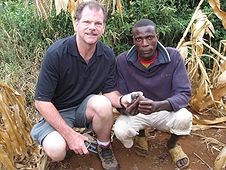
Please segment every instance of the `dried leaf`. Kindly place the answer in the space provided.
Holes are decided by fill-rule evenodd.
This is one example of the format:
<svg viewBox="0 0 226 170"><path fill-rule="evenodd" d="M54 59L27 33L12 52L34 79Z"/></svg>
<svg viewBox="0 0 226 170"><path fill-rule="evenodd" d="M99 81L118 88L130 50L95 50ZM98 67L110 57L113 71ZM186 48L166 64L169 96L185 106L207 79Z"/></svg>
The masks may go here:
<svg viewBox="0 0 226 170"><path fill-rule="evenodd" d="M2 148L0 146L0 160L3 165L8 169L10 170L11 169L15 169L14 164L13 166L13 161L12 163L8 156Z"/></svg>
<svg viewBox="0 0 226 170"><path fill-rule="evenodd" d="M52 5L52 0L35 0L34 3L35 6L38 10L38 14L40 18L44 17L46 20L50 15L51 17Z"/></svg>
<svg viewBox="0 0 226 170"><path fill-rule="evenodd" d="M187 46L183 46L178 49L179 50L181 54L183 59L185 60L187 58L188 54L188 47Z"/></svg>
<svg viewBox="0 0 226 170"><path fill-rule="evenodd" d="M67 11L68 0L55 0L56 14L57 16L61 11L62 10Z"/></svg>
<svg viewBox="0 0 226 170"><path fill-rule="evenodd" d="M217 126L213 125L215 126L205 125L192 125L192 131L205 130L212 129L210 128L219 129L226 129L226 126Z"/></svg>
<svg viewBox="0 0 226 170"><path fill-rule="evenodd" d="M193 119L193 123L195 123L201 125L209 125L218 124L226 121L226 117L217 118L213 120L206 120L208 119L204 120L200 120L195 117Z"/></svg>
<svg viewBox="0 0 226 170"><path fill-rule="evenodd" d="M210 5L213 9L213 10L217 17L221 19L222 20L222 24L226 30L226 12L221 10L220 7L220 1L218 0L208 0Z"/></svg>
<svg viewBox="0 0 226 170"><path fill-rule="evenodd" d="M217 157L216 158L214 164L214 170L221 170L225 167L226 163L226 145L221 151Z"/></svg>
<svg viewBox="0 0 226 170"><path fill-rule="evenodd" d="M218 78L218 84L225 84L226 82L226 69Z"/></svg>
<svg viewBox="0 0 226 170"><path fill-rule="evenodd" d="M118 10L120 14L122 21L123 25L124 23L123 17L122 10L121 0L117 0L117 4Z"/></svg>
<svg viewBox="0 0 226 170"><path fill-rule="evenodd" d="M73 14L73 15L71 15L72 16L72 18L75 18L76 10L78 5L78 2L76 3L74 2L74 0L69 0L69 2L68 2L68 9L67 10L70 14ZM77 4L77 5L76 5Z"/></svg>
<svg viewBox="0 0 226 170"><path fill-rule="evenodd" d="M18 166L24 169L29 169L29 164L35 160L36 160L40 160L40 149L36 147L30 136L31 125L26 115L24 108L24 102L20 94L6 84L0 79L0 114L2 123L0 125L0 152L1 160L0 158L1 163L5 166L9 169L14 169ZM9 168L7 167L13 166L15 168ZM32 167L36 167L33 164ZM36 166L38 162L36 161Z"/></svg>

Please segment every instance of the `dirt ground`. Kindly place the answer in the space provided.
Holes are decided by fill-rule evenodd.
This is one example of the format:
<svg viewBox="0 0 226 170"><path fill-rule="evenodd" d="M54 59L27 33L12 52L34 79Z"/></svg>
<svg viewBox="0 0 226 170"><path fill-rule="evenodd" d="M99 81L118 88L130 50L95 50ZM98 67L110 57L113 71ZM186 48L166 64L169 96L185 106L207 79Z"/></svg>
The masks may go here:
<svg viewBox="0 0 226 170"><path fill-rule="evenodd" d="M172 160L170 156L165 147L166 142L170 136L170 133L156 130L151 130L148 137L149 148L148 157L143 157L136 155L134 147L128 149L123 146L121 142L114 137L112 144L115 156L120 166L120 170L176 170L177 168L172 164ZM221 148L220 146L207 141L205 137L209 137L217 139L220 142L225 143L226 135L226 129L209 129L207 130L192 131L191 134L180 139L178 143L180 144L184 151L188 156L190 160L190 164L187 170L211 170L214 166L214 162ZM90 153L89 155L84 155L82 156L74 154L70 159L57 163L51 163L49 167L50 169L59 170L100 170L102 169L100 161L98 155L94 153ZM211 116L201 116L201 118L206 119L215 119Z"/></svg>

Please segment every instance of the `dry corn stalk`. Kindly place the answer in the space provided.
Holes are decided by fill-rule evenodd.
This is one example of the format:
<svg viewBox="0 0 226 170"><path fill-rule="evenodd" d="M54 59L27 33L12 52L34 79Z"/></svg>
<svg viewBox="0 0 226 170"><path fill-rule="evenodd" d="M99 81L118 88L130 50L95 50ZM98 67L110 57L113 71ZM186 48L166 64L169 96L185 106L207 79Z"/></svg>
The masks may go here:
<svg viewBox="0 0 226 170"><path fill-rule="evenodd" d="M226 30L226 12L222 10L221 11L220 5L220 1L218 0L208 0L210 5L213 9L215 14L216 14L216 16L222 20L222 24Z"/></svg>
<svg viewBox="0 0 226 170"><path fill-rule="evenodd" d="M20 94L6 84L0 79L0 139L1 137L0 144L0 162L6 169L10 169L31 168L35 168L39 162L40 158L40 150L33 142L30 136L31 125L29 121L26 116L24 108L24 102Z"/></svg>
<svg viewBox="0 0 226 170"><path fill-rule="evenodd" d="M190 102L191 107L198 112L200 112L206 109L212 110L212 113L216 116L220 117L225 115L226 111L226 107L224 102L222 102L222 98L226 95L226 78L225 73L226 69L225 65L226 61L226 57L221 54L221 51L218 51L213 48L207 43L203 39L204 34L206 34L213 38L215 32L214 28L212 24L208 19L207 15L199 9L203 1L200 1L199 5L196 10L193 16L191 21L177 47L180 50L187 65L187 69L192 86L193 91L192 96ZM208 71L202 59L203 57L208 58L213 61L213 69ZM184 40L189 30L191 28L191 34L190 41L185 42ZM209 51L213 52L209 54L205 54L202 52L210 50ZM208 50L203 50L207 48Z"/></svg>
<svg viewBox="0 0 226 170"><path fill-rule="evenodd" d="M226 163L226 148L225 144L220 142L214 138L210 137L207 137L200 134L194 133L191 134L194 135L201 137L202 143L206 143L208 149L209 149L211 144L212 146L211 151L214 147L215 149L220 150L216 148L221 148L220 152L216 158L214 162L214 170L221 170L225 167Z"/></svg>
<svg viewBox="0 0 226 170"><path fill-rule="evenodd" d="M74 27L74 31L76 32L75 25L75 17L77 6L85 0L76 0L78 1L70 0L55 0L56 14L57 16L61 11L61 10L65 11L69 13L70 13L72 19L72 23ZM38 0L34 1L34 6L36 7L39 17L42 17L46 19L49 24L48 17L52 15L51 14L53 0ZM116 4L117 4L117 10L119 11L122 21L124 24L122 12L122 7L121 0L111 0L113 1L105 0L99 0L100 3L104 4L107 10L111 7L113 8L112 13L114 13ZM50 24L48 25L52 28ZM27 1L28 3L28 0Z"/></svg>
<svg viewBox="0 0 226 170"><path fill-rule="evenodd" d="M225 167L226 163L226 145L221 151L220 153L215 160L214 165L214 170L221 170Z"/></svg>
<svg viewBox="0 0 226 170"><path fill-rule="evenodd" d="M217 118L213 120L200 120L198 116L194 115L193 120L192 132L193 131L202 130L206 130L211 128L222 129L226 129L226 126L222 125L216 125L224 122L226 122L226 117Z"/></svg>
<svg viewBox="0 0 226 170"><path fill-rule="evenodd" d="M206 15L199 9L203 0L201 0L184 34L177 47L180 51L187 65L187 69L192 85L193 92L192 97L190 102L190 106L199 113L200 113L206 109L209 109L215 116L220 117L213 120L200 120L194 116L193 122L194 124L192 128L193 131L198 130L205 130L211 128L220 128L225 129L226 127L225 125L217 125L226 121L225 115L226 111L226 106L223 100L226 94L226 58L225 53L226 45L226 40L222 40L220 43L219 49L218 51L213 48L202 39L205 33L209 35L210 37L214 37L214 28L212 24L208 19ZM217 0L209 0L209 2L213 8L214 11L217 16L222 19L222 22L225 28L226 18L226 13L220 10L220 2ZM214 168L217 170L224 168L226 163L226 151L225 146L215 160L214 164ZM207 70L201 57L208 57L214 62L212 70ZM222 147L226 145L222 143L213 138L205 138L204 142L208 145L211 143L217 144ZM186 42L184 41L187 34L191 27L191 34L190 41ZM209 49L213 54L203 54L205 48Z"/></svg>

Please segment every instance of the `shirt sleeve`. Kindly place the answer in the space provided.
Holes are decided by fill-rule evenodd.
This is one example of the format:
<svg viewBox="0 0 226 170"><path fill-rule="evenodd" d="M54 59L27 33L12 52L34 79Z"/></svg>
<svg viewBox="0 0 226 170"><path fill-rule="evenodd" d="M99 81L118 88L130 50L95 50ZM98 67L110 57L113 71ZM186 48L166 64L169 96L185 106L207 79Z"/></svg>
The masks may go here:
<svg viewBox="0 0 226 170"><path fill-rule="evenodd" d="M126 55L127 54L123 53L117 57L117 64L116 71L117 87L118 91L123 95L128 94L129 92L126 81L123 76L122 73L128 70L123 69L123 64L125 67L126 63L125 64L126 60Z"/></svg>
<svg viewBox="0 0 226 170"><path fill-rule="evenodd" d="M117 90L116 83L116 61L115 56L113 52L114 51L109 50L108 53L105 54L111 56L109 59L110 61L109 63L108 61L110 69L109 70L105 84L102 90L103 95L105 93L107 93ZM107 64L106 62L105 64ZM106 65L105 66L106 68Z"/></svg>
<svg viewBox="0 0 226 170"><path fill-rule="evenodd" d="M58 62L59 64L57 57L54 57L53 59L53 55L52 55L47 51L44 57L41 67L40 71L36 88L35 93L35 100L46 101L51 102L56 88L59 75L58 72L59 72L58 68L59 68Z"/></svg>

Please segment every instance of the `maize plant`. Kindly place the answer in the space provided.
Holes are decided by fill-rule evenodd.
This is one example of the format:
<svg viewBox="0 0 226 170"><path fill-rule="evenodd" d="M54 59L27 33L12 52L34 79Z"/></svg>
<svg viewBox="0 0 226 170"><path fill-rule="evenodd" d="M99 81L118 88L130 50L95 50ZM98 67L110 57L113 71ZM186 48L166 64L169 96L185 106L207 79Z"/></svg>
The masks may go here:
<svg viewBox="0 0 226 170"><path fill-rule="evenodd" d="M193 109L200 113L207 110L214 114L214 115L218 117L225 116L226 111L226 107L224 97L226 94L226 56L224 56L225 52L226 44L226 40L222 40L220 43L219 51L212 48L210 44L206 43L203 38L204 34L208 34L210 37L214 37L214 27L208 19L207 15L200 10L199 7L203 1L201 1L195 12L192 18L190 23L177 47L181 52L186 63L189 76L192 86L193 93L191 98L190 105ZM206 57L213 61L213 70L207 70L202 59ZM190 41L184 41L184 40L190 28ZM226 19L226 13L222 10L222 18ZM211 54L204 54L204 51L211 51ZM222 21L223 24L226 29L225 21ZM221 47L221 46L223 46L223 51ZM213 1L210 2L213 3Z"/></svg>
<svg viewBox="0 0 226 170"><path fill-rule="evenodd" d="M192 85L192 96L190 102L190 107L194 109L197 112L201 114L204 112L212 113L217 118L214 120L199 120L198 116L193 118L193 131L198 130L202 130L212 128L226 128L225 126L219 126L215 125L226 121L226 104L225 100L226 90L226 58L225 54L226 48L226 40L221 40L220 45L218 51L211 47L211 45L205 42L203 37L206 33L210 37L214 37L214 27L208 19L207 15L203 13L200 7L203 1L201 0L199 4L183 36L178 44L177 48L181 53L186 63L187 67L188 74ZM213 9L216 15L222 20L222 24L226 30L226 13L220 9L220 4L218 0L208 0ZM220 153L215 160L214 165L214 170L220 170L225 166L226 162L226 150L225 144L221 144L222 149ZM208 71L202 59L203 57L207 57L213 61L213 69ZM190 30L190 41L185 41L185 39L189 30ZM211 51L211 54L204 54L204 51Z"/></svg>
<svg viewBox="0 0 226 170"><path fill-rule="evenodd" d="M16 168L19 169L27 168L28 169L34 169L39 166L40 161L42 154L41 150L38 147L33 141L30 136L31 125L26 115L24 108L24 102L22 96L18 92L11 88L0 79L0 139L1 137L0 144L0 169L5 169L12 170Z"/></svg>

